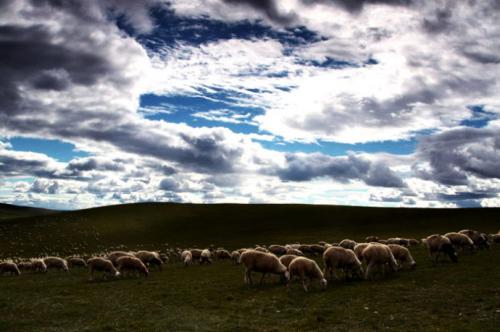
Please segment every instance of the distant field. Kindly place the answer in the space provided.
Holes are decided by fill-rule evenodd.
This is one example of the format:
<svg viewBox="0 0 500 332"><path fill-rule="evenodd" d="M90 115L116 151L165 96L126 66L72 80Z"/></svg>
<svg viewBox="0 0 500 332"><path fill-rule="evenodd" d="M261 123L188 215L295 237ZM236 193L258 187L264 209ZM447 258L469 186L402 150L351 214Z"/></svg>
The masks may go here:
<svg viewBox="0 0 500 332"><path fill-rule="evenodd" d="M0 221L4 219L20 218L25 217L36 216L48 214L57 212L57 211L39 208L35 208L19 206L4 204L0 203Z"/></svg>
<svg viewBox="0 0 500 332"><path fill-rule="evenodd" d="M432 266L423 247L411 248L418 265L416 271L405 271L374 281L335 282L322 292L316 284L307 295L296 282L290 291L271 277L263 287L248 287L243 282L243 268L227 262L217 262L210 266L194 266L186 268L179 264L169 264L163 272L153 271L149 278L88 282L85 270L73 270L67 273L50 272L44 275L24 274L19 277L0 277L0 331L373 331L498 331L500 316L500 245L490 250L460 257L459 264L445 262ZM292 242L336 241L347 237L360 240L367 235L420 237L433 233L473 227L486 232L496 232L500 227L500 209L435 210L419 209L381 209L346 207L294 205L193 205L152 203L116 206L33 217L1 220L0 225L0 254L6 257L51 254L89 253L112 247L159 249L169 246L204 246L213 243L230 249L249 245Z"/></svg>

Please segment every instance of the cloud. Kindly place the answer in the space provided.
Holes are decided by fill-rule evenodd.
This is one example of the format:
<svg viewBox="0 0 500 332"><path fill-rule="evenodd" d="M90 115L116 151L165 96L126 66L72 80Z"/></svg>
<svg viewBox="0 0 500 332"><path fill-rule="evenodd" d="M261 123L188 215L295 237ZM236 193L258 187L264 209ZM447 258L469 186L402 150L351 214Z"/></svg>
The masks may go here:
<svg viewBox="0 0 500 332"><path fill-rule="evenodd" d="M293 12L288 12L286 13L280 10L278 6L278 2L274 0L223 0L223 2L233 6L241 6L252 9L256 11L261 12L271 21L278 24L283 25L289 25L295 22L297 18L297 14Z"/></svg>

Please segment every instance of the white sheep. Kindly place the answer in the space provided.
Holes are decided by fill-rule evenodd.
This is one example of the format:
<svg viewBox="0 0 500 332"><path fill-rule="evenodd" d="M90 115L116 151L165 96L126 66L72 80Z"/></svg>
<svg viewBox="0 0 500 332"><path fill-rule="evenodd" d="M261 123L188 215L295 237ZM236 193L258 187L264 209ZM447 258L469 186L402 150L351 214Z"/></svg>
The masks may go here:
<svg viewBox="0 0 500 332"><path fill-rule="evenodd" d="M162 266L163 262L161 258L159 253L154 251L137 251L134 256L141 260L145 265L149 267L152 266L157 266L160 271L162 270Z"/></svg>
<svg viewBox="0 0 500 332"><path fill-rule="evenodd" d="M270 245L268 249L269 251L277 256L281 256L286 254L287 250L287 248L283 246L279 245Z"/></svg>
<svg viewBox="0 0 500 332"><path fill-rule="evenodd" d="M344 277L352 277L356 276L360 278L362 277L362 265L360 261L356 255L353 250L340 247L330 247L325 251L323 255L323 259L325 267L324 272L325 276L329 276L329 280L333 280L336 271L340 271L344 273Z"/></svg>
<svg viewBox="0 0 500 332"><path fill-rule="evenodd" d="M345 249L349 249L353 250L357 243L355 241L348 239L343 239L339 244L339 246L345 248Z"/></svg>
<svg viewBox="0 0 500 332"><path fill-rule="evenodd" d="M32 270L35 272L39 272L43 273L47 272L47 267L43 260L35 258L31 260Z"/></svg>
<svg viewBox="0 0 500 332"><path fill-rule="evenodd" d="M252 284L251 272L258 272L263 274L260 280L260 284L262 284L266 274L277 274L284 277L287 281L289 278L289 274L286 267L284 266L274 254L261 252L256 250L245 250L241 255L239 261L244 265L245 269L245 283Z"/></svg>
<svg viewBox="0 0 500 332"><path fill-rule="evenodd" d="M475 249L475 246L473 241L470 237L465 234L454 232L450 232L443 235L448 238L453 246L457 249L459 248L463 251L468 250L472 253Z"/></svg>
<svg viewBox="0 0 500 332"><path fill-rule="evenodd" d="M112 262L114 266L117 266L117 261L120 257L129 256L133 256L133 253L131 252L119 251L113 251L108 254L106 258Z"/></svg>
<svg viewBox="0 0 500 332"><path fill-rule="evenodd" d="M291 262L291 261L300 256L288 254L287 254L280 257L279 260L286 268L288 268Z"/></svg>
<svg viewBox="0 0 500 332"><path fill-rule="evenodd" d="M133 256L123 256L118 258L116 262L118 270L123 276L127 275L131 272L137 276L138 275L142 274L147 277L149 275L149 271L143 262L139 259Z"/></svg>
<svg viewBox="0 0 500 332"><path fill-rule="evenodd" d="M66 260L59 257L45 257L43 260L47 268L48 269L52 268L65 271L67 273L69 269Z"/></svg>
<svg viewBox="0 0 500 332"><path fill-rule="evenodd" d="M69 268L78 267L76 266L85 267L87 266L86 262L82 258L74 256L70 256L72 257L67 257L66 260Z"/></svg>
<svg viewBox="0 0 500 332"><path fill-rule="evenodd" d="M232 260L234 264L238 264L240 255L240 252L236 250L235 250L231 252L231 260Z"/></svg>
<svg viewBox="0 0 500 332"><path fill-rule="evenodd" d="M396 244L388 244L389 247L394 257L398 263L400 267L402 267L406 264L408 264L409 265L411 269L415 269L416 265L416 263L411 254L409 250L404 246Z"/></svg>
<svg viewBox="0 0 500 332"><path fill-rule="evenodd" d="M370 244L368 243L357 243L353 250L359 260L362 261L364 260L362 255L362 251Z"/></svg>
<svg viewBox="0 0 500 332"><path fill-rule="evenodd" d="M445 253L450 258L452 262L458 262L458 257L456 252L450 240L446 237L439 234L433 234L422 240L422 244L427 247L429 251L429 255L433 263L437 263L440 255Z"/></svg>
<svg viewBox="0 0 500 332"><path fill-rule="evenodd" d="M181 254L181 261L185 264L183 265L187 266L192 264L192 252L188 250L184 250Z"/></svg>
<svg viewBox="0 0 500 332"><path fill-rule="evenodd" d="M89 280L94 280L94 275L95 271L104 272L104 277L105 279L106 275L115 276L119 276L120 274L111 261L103 258L101 257L95 257L88 260L87 263L89 274Z"/></svg>
<svg viewBox="0 0 500 332"><path fill-rule="evenodd" d="M205 264L203 263L212 264L211 253L209 249L203 249L202 252L200 256L200 265Z"/></svg>
<svg viewBox="0 0 500 332"><path fill-rule="evenodd" d="M289 272L289 281L287 287L288 289L293 279L299 278L302 284L305 291L308 292L308 287L312 280L319 280L321 288L325 289L327 285L327 281L318 265L314 260L304 257L298 257L292 260L288 268Z"/></svg>
<svg viewBox="0 0 500 332"><path fill-rule="evenodd" d="M19 276L21 274L19 269L16 263L12 262L0 262L0 274L9 273L7 274Z"/></svg>
<svg viewBox="0 0 500 332"><path fill-rule="evenodd" d="M386 245L378 243L371 243L362 251L363 258L365 259L367 266L365 273L365 279L372 279L374 269L378 267L382 269L382 273L385 274L385 267L388 266L393 272L397 271L397 263L389 247Z"/></svg>

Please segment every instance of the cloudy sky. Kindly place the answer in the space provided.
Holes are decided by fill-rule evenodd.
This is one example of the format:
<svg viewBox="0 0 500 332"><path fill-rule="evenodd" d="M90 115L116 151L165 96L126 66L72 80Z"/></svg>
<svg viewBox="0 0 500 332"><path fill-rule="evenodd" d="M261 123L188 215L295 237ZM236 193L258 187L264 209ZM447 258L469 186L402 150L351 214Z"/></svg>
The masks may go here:
<svg viewBox="0 0 500 332"><path fill-rule="evenodd" d="M0 202L67 209L140 201L343 204L349 205L443 207L500 206L500 2L495 0L434 1L410 0L135 0L58 0L0 1Z"/></svg>

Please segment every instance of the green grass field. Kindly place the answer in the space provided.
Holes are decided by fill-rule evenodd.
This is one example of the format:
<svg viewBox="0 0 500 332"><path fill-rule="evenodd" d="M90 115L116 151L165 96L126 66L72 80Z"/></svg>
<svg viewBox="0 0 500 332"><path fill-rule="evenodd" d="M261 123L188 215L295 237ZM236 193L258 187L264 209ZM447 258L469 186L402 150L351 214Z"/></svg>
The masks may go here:
<svg viewBox="0 0 500 332"><path fill-rule="evenodd" d="M264 286L249 287L243 283L243 268L228 262L216 262L210 266L193 266L186 268L180 264L168 264L162 272L153 271L148 278L88 282L85 269L73 270L68 273L51 272L41 275L27 273L17 277L3 276L0 280L0 331L372 331L498 331L500 314L500 245L490 250L460 257L458 264L444 262L436 266L431 264L424 249L420 247L411 249L418 266L415 271L405 271L374 281L335 282L322 292L316 284L307 295L296 282L290 290L271 277ZM500 209L433 210L423 209L397 209L294 205L196 205L151 203L118 206L17 218L13 215L0 221L0 254L4 257L27 257L43 254L91 253L114 247L160 249L166 246L205 246L212 243L232 249L249 245L294 242L338 241L347 237L360 241L367 235L416 237L465 228L474 228L487 232L497 232L500 227Z"/></svg>

